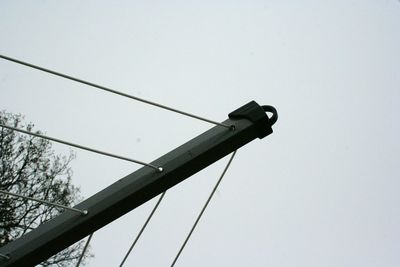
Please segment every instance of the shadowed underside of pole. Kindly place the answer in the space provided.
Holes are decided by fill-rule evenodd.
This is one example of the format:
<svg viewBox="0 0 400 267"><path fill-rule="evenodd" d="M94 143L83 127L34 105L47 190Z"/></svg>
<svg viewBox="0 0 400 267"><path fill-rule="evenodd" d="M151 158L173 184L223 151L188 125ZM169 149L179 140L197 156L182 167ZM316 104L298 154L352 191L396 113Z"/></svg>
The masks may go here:
<svg viewBox="0 0 400 267"><path fill-rule="evenodd" d="M272 133L272 125L276 120L277 116L276 112L272 107L266 106L261 107L253 101L229 114L230 118L222 123L232 125L231 129L216 126L152 162L153 165L162 167L164 171L160 172L148 167L143 167L123 178L77 205L74 208L88 211L88 215L81 215L68 210L18 239L0 248L0 254L7 256L0 258L0 266L34 266L104 226L170 188L256 138L262 138ZM273 116L269 118L264 111L272 112Z"/></svg>

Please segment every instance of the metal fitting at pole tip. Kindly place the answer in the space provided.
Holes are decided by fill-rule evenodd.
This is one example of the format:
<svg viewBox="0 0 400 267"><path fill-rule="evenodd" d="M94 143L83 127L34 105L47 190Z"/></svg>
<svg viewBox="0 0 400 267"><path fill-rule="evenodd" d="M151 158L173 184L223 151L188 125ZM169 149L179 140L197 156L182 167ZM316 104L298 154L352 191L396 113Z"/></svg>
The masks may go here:
<svg viewBox="0 0 400 267"><path fill-rule="evenodd" d="M269 112L273 114L272 115L269 119L271 126L275 124L278 118L278 114L276 109L272 106L268 105L263 105L262 107L265 112Z"/></svg>
<svg viewBox="0 0 400 267"><path fill-rule="evenodd" d="M83 210L82 213L84 216L90 213L89 212L88 210L87 210Z"/></svg>
<svg viewBox="0 0 400 267"><path fill-rule="evenodd" d="M158 169L158 173L159 171L160 173L164 171L165 170L161 167L156 168Z"/></svg>

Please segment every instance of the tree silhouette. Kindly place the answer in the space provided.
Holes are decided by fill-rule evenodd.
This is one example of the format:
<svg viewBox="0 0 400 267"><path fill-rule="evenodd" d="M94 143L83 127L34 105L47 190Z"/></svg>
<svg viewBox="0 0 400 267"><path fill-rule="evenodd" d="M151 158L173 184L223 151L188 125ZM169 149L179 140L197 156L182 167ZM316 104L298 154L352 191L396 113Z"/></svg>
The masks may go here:
<svg viewBox="0 0 400 267"><path fill-rule="evenodd" d="M11 130L0 127L0 189L6 191L67 206L73 206L79 199L79 189L71 184L72 172L69 165L74 156L72 152L67 156L56 155L53 150L49 141L33 136L17 133ZM0 193L0 247L20 237L31 230L62 213L63 209L20 198L17 198ZM84 244L80 241L41 263L41 266L73 266L81 255ZM22 128L28 131L33 131L34 124L30 123L24 125L22 116L0 111L0 120L1 124L12 126L16 128ZM90 257L89 253L85 253L85 258Z"/></svg>

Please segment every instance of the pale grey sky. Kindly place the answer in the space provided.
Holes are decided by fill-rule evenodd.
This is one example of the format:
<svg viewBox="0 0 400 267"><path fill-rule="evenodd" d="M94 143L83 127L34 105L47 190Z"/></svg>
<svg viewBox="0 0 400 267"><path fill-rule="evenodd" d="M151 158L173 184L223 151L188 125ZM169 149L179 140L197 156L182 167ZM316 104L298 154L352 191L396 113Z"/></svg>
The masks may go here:
<svg viewBox="0 0 400 267"><path fill-rule="evenodd" d="M213 200L176 266L319 266L395 267L400 265L400 178L400 131L398 115L400 111L400 2L395 0L277 1L0 1L0 53L111 87L135 95L220 121L225 120L229 112L253 99L262 104L275 105L280 117L274 128L275 133L262 140L256 140L240 150ZM11 112L22 113L40 129L50 135L149 162L213 126L32 70L0 59L0 108ZM227 161L224 159L169 191L126 266L169 266ZM96 256L88 266L117 266L154 204L153 200L95 233L91 247ZM89 196L138 168L132 164L76 150L73 182L81 187L83 196ZM62 145L53 145L61 153L69 150Z"/></svg>

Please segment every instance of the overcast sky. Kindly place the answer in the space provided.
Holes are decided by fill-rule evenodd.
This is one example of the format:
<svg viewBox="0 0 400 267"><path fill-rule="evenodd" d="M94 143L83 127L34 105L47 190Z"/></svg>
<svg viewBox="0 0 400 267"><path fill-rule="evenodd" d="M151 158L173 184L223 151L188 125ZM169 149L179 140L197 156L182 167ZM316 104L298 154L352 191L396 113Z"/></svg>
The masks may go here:
<svg viewBox="0 0 400 267"><path fill-rule="evenodd" d="M176 266L276 266L288 267L333 266L394 267L400 265L400 125L400 2L395 0L269 1L4 1L0 2L0 53L219 121L225 120L228 113L251 100L275 106L280 114L273 134L262 140L256 140L239 150L226 176ZM152 107L12 63L0 59L0 109L22 114L48 135L149 162L208 129L211 125ZM227 161L225 158L170 190L125 266L169 266ZM88 266L118 266L155 202L152 200L95 233L92 242L92 251L95 255ZM72 163L74 184L80 186L83 197L88 197L140 167L133 164L75 149L78 158ZM55 144L58 153L68 153L69 148Z"/></svg>

